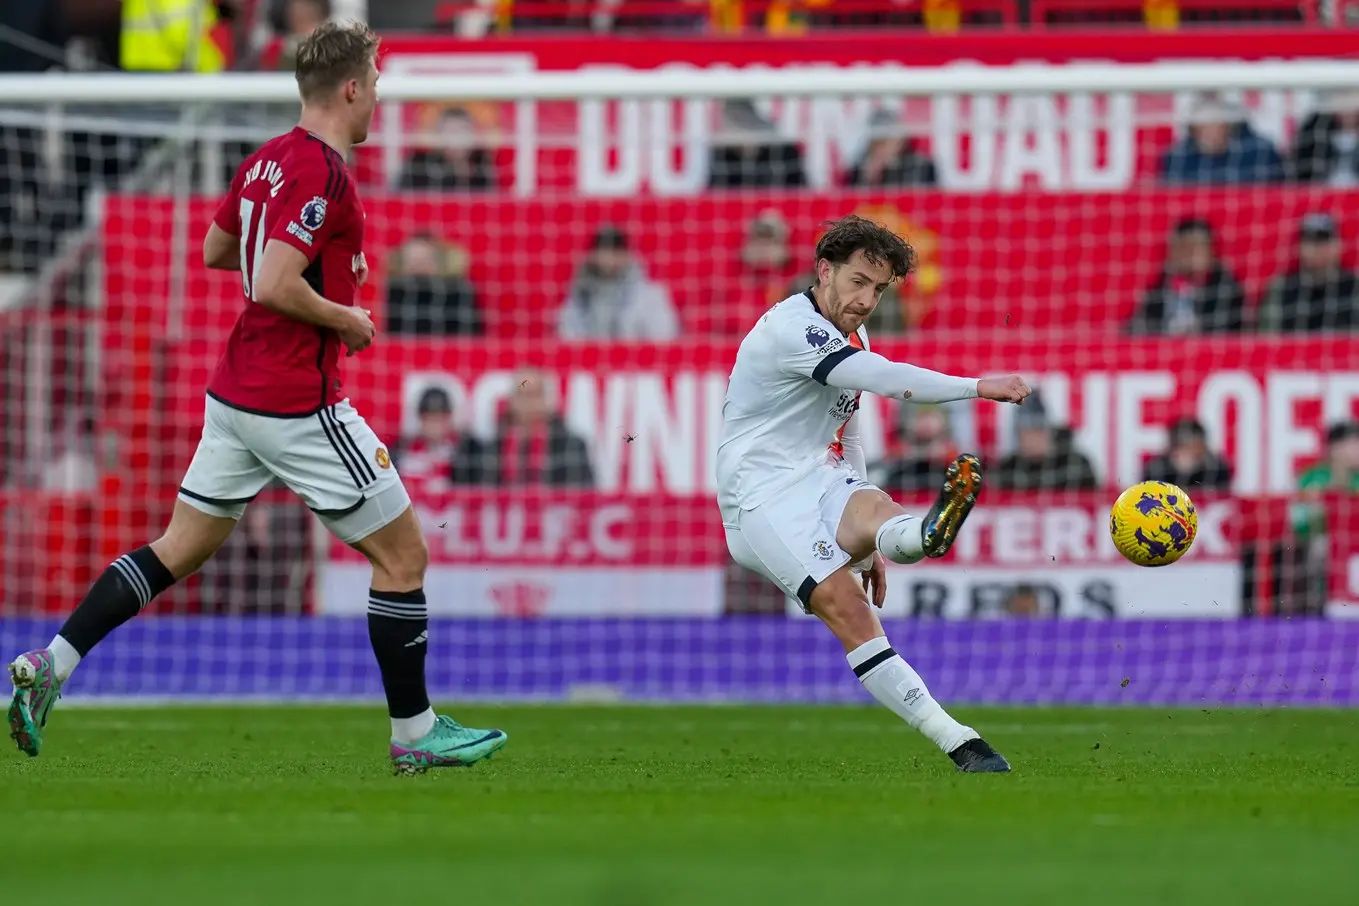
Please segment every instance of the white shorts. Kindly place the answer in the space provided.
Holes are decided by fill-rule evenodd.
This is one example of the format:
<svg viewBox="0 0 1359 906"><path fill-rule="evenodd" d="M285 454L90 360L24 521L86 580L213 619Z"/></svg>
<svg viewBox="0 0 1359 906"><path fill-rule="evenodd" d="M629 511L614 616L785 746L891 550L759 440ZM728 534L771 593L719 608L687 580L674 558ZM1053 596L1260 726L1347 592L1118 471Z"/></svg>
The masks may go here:
<svg viewBox="0 0 1359 906"><path fill-rule="evenodd" d="M304 501L339 539L349 544L361 540L395 520L411 503L386 448L347 399L309 416L293 418L264 416L239 410L208 396L202 437L179 490L179 499L205 513L216 517L239 519L247 506L275 477L280 480Z"/></svg>
<svg viewBox="0 0 1359 906"><path fill-rule="evenodd" d="M740 509L724 523L728 547L736 562L768 578L801 603L804 610L808 608L812 591L836 570L851 562L853 556L837 544L836 537L843 512L851 496L857 491L875 488L846 463L829 461L780 492L775 498L752 509Z"/></svg>

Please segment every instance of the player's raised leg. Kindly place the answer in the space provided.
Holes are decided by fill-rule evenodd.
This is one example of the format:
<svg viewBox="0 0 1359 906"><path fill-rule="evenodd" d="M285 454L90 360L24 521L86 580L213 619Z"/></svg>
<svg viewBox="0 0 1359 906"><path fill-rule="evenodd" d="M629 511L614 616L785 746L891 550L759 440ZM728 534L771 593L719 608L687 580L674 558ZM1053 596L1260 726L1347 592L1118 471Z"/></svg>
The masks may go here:
<svg viewBox="0 0 1359 906"><path fill-rule="evenodd" d="M215 511L205 513L182 500L177 501L169 526L160 538L117 559L105 569L47 647L23 653L10 664L10 674L15 687L7 715L11 736L19 748L30 756L38 756L42 746L42 733L63 686L82 659L109 634L142 611L157 595L198 570L228 538L245 503L227 504L231 511L201 500L198 505Z"/></svg>
<svg viewBox="0 0 1359 906"><path fill-rule="evenodd" d="M844 645L849 665L870 694L948 753L959 769L968 772L1006 772L1010 764L971 728L956 721L933 697L922 677L894 650L869 602L866 585L885 589L879 553L900 564L946 554L976 500L981 480L980 466L975 457L964 454L949 467L947 482L925 519L910 515L876 487L855 491L843 508L835 542L858 561L874 561L864 584L847 568L840 569L819 584L810 595L809 610L820 618Z"/></svg>

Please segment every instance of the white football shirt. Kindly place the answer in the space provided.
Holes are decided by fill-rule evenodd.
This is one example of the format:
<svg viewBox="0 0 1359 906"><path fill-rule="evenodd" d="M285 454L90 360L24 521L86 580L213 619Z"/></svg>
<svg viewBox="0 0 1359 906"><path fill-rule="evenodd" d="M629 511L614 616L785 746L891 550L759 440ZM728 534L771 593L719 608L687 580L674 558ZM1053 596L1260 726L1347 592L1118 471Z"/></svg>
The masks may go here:
<svg viewBox="0 0 1359 906"><path fill-rule="evenodd" d="M866 330L861 326L852 337L844 334L821 314L810 292L802 292L774 305L757 323L740 344L723 405L723 421L716 459L718 502L725 519L733 518L737 508L754 508L827 461L829 447L838 441L841 430L857 409L860 392L826 385L826 377L840 361L868 347Z"/></svg>

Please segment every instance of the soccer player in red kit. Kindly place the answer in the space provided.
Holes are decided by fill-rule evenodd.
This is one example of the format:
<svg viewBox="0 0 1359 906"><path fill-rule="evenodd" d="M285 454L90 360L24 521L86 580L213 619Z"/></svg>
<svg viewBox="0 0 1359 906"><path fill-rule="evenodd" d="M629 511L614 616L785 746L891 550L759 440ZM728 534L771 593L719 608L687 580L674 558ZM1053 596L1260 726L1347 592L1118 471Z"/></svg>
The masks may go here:
<svg viewBox="0 0 1359 906"><path fill-rule="evenodd" d="M339 538L365 555L373 566L367 621L391 716L391 760L399 772L470 764L502 748L508 737L501 730L473 730L433 712L427 695L424 670L428 640L428 618L423 586L428 554L419 524L387 450L342 393L340 350L354 356L373 342L375 329L366 311L353 303L368 270L363 256L364 214L345 164L345 155L368 134L377 99L376 37L364 25L326 23L298 48L296 70L303 108L299 126L267 143L243 163L203 242L207 267L240 272L244 307L208 387L202 440L182 482L170 525L159 539L118 559L105 570L47 648L26 652L9 665L16 690L7 716L18 748L36 757L50 711L76 665L108 634L146 607L156 595L198 570L229 536L248 504L274 477L288 484Z"/></svg>

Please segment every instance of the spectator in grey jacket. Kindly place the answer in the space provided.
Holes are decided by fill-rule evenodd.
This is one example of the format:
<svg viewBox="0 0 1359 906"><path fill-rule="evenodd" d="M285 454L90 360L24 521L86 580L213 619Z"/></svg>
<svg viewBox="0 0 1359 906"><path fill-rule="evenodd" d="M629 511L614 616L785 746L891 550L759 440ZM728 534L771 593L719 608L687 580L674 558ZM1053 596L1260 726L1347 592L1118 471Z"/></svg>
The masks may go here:
<svg viewBox="0 0 1359 906"><path fill-rule="evenodd" d="M615 226L603 226L596 234L587 253L574 275L567 299L559 313L559 335L564 339L580 340L589 339L669 340L679 335L679 323L667 287L648 278L641 264L629 249L626 235Z"/></svg>

